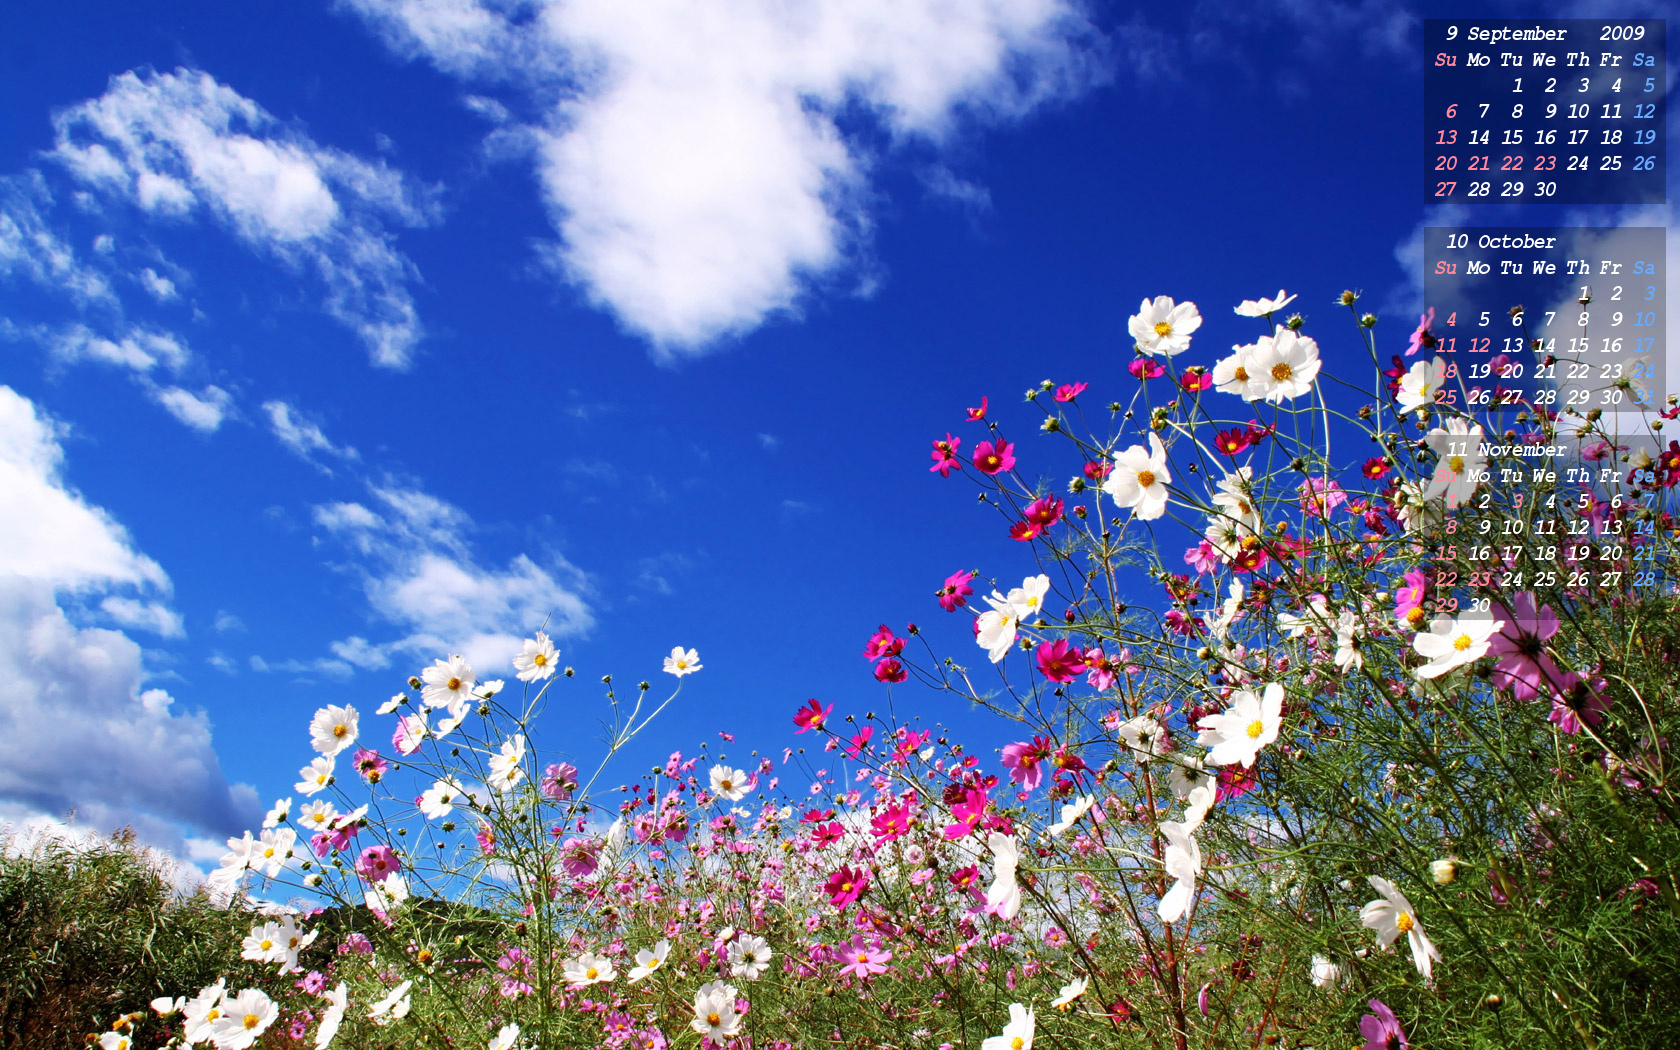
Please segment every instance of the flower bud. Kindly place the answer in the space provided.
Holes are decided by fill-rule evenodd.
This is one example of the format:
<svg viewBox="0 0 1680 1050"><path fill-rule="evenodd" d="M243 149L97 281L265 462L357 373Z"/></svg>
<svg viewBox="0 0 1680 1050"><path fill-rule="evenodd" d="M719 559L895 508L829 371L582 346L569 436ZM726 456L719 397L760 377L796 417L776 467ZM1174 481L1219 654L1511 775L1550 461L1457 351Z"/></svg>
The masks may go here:
<svg viewBox="0 0 1680 1050"><path fill-rule="evenodd" d="M1456 878L1460 863L1456 858L1450 857L1433 861L1430 866L1434 881L1439 885L1446 885L1452 883Z"/></svg>
<svg viewBox="0 0 1680 1050"><path fill-rule="evenodd" d="M1359 319L1359 323L1361 327L1368 328L1374 327L1377 322L1377 316L1368 312Z"/></svg>
<svg viewBox="0 0 1680 1050"><path fill-rule="evenodd" d="M1360 297L1358 292L1351 290L1344 290L1339 297L1339 301L1341 305L1350 307L1356 303Z"/></svg>
<svg viewBox="0 0 1680 1050"><path fill-rule="evenodd" d="M1285 322L1285 326L1293 331L1298 331L1304 326L1304 318L1298 313L1290 316Z"/></svg>
<svg viewBox="0 0 1680 1050"><path fill-rule="evenodd" d="M421 687L422 683L418 677L412 676L408 679L409 688L417 689Z"/></svg>

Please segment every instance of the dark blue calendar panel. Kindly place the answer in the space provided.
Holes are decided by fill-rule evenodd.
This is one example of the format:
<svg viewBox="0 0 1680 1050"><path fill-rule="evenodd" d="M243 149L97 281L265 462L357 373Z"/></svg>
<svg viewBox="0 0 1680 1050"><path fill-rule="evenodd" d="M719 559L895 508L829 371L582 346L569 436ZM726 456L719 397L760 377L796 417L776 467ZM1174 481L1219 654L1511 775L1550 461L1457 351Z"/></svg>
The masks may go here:
<svg viewBox="0 0 1680 1050"><path fill-rule="evenodd" d="M1433 201L1504 202L1536 200L1572 204L1640 204L1666 201L1665 19L1523 19L1489 20L1429 19L1425 23L1425 112L1426 198Z"/></svg>

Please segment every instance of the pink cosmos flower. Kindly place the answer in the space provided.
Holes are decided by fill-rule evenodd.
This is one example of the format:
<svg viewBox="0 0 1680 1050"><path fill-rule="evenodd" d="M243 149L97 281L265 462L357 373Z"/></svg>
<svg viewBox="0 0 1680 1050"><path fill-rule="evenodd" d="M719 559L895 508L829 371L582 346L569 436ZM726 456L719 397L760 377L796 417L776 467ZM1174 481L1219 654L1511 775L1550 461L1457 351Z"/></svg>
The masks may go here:
<svg viewBox="0 0 1680 1050"><path fill-rule="evenodd" d="M1421 317L1417 328L1412 334L1405 352L1408 357L1414 355L1423 350L1432 350L1438 343L1431 330L1435 317L1435 310L1431 305Z"/></svg>
<svg viewBox="0 0 1680 1050"><path fill-rule="evenodd" d="M985 816L988 805L988 797L985 790L975 787L964 789L960 800L951 805L952 815L956 818L956 822L945 827L943 833L944 839L951 840L963 838L975 831L980 825Z"/></svg>
<svg viewBox="0 0 1680 1050"><path fill-rule="evenodd" d="M1007 745L1002 749L1001 763L1009 770L1010 779L1020 785L1026 791L1031 791L1041 783L1043 775L1041 763L1052 751L1051 741L1047 738L1035 735L1031 742L1018 742Z"/></svg>
<svg viewBox="0 0 1680 1050"><path fill-rule="evenodd" d="M1045 528L1052 526L1062 519L1064 505L1062 500L1055 496L1045 496L1035 500L1026 507L1024 514L1026 520Z"/></svg>
<svg viewBox="0 0 1680 1050"><path fill-rule="evenodd" d="M1056 389L1054 397L1057 402L1070 402L1087 389L1088 384L1084 382L1077 382L1072 384L1064 384Z"/></svg>
<svg viewBox="0 0 1680 1050"><path fill-rule="evenodd" d="M1602 694L1608 684L1603 677L1588 679L1572 671L1561 677L1559 692L1553 696L1553 709L1547 719L1558 725L1560 730L1573 735L1580 732L1582 723L1595 727L1602 721L1602 713L1609 708L1609 700Z"/></svg>
<svg viewBox="0 0 1680 1050"><path fill-rule="evenodd" d="M1165 374L1165 368L1154 360L1147 358L1136 358L1128 366L1128 370L1132 375L1140 380L1146 380L1160 377Z"/></svg>
<svg viewBox="0 0 1680 1050"><path fill-rule="evenodd" d="M1013 469L1017 461L1012 448L1005 439L1000 438L994 443L989 441L981 442L975 447L973 461L976 468L986 475L993 475Z"/></svg>
<svg viewBox="0 0 1680 1050"><path fill-rule="evenodd" d="M389 768L389 764L379 756L378 752L365 748L358 748L353 755L353 768L370 784L378 783Z"/></svg>
<svg viewBox="0 0 1680 1050"><path fill-rule="evenodd" d="M793 719L797 727L795 736L808 730L822 730L827 717L833 711L833 703L824 707L816 698L812 698L807 701L807 705L797 710Z"/></svg>
<svg viewBox="0 0 1680 1050"><path fill-rule="evenodd" d="M1079 648L1070 646L1064 638L1052 642L1038 646L1036 650L1037 663L1040 671L1052 682L1065 683L1074 681L1087 665Z"/></svg>
<svg viewBox="0 0 1680 1050"><path fill-rule="evenodd" d="M1213 545L1208 540L1203 539L1194 547L1188 548L1184 555L1184 561L1200 575L1213 573L1221 564L1219 556Z"/></svg>
<svg viewBox="0 0 1680 1050"><path fill-rule="evenodd" d="M1169 628L1176 633L1182 636L1192 636L1200 632L1201 626L1200 622L1178 609L1171 609L1163 616Z"/></svg>
<svg viewBox="0 0 1680 1050"><path fill-rule="evenodd" d="M559 852L559 858L563 869L569 874L575 877L582 877L592 874L598 866L599 842L570 836L562 845Z"/></svg>
<svg viewBox="0 0 1680 1050"><path fill-rule="evenodd" d="M1395 614L1401 623L1414 628L1419 627L1427 617L1427 613L1423 607L1429 588L1428 578L1421 570L1413 569L1404 575L1405 584L1395 590Z"/></svg>
<svg viewBox="0 0 1680 1050"><path fill-rule="evenodd" d="M890 807L874 817L871 822L872 833L884 841L894 841L906 833L910 827L911 819L908 807L902 804Z"/></svg>
<svg viewBox="0 0 1680 1050"><path fill-rule="evenodd" d="M930 472L938 472L943 477L948 477L952 469L960 469L961 465L955 454L961 443L961 439L953 436L948 433L946 439L933 441L932 459L936 462L929 468Z"/></svg>
<svg viewBox="0 0 1680 1050"><path fill-rule="evenodd" d="M825 847L839 841L844 835L844 827L837 822L824 823L813 828L811 834L813 844L820 848Z"/></svg>
<svg viewBox="0 0 1680 1050"><path fill-rule="evenodd" d="M1216 801L1222 802L1241 797L1258 786L1258 776L1255 769L1233 765L1227 765L1219 768L1216 796Z"/></svg>
<svg viewBox="0 0 1680 1050"><path fill-rule="evenodd" d="M1232 429L1218 432L1214 440L1214 448L1222 454L1231 457L1238 455L1250 448L1254 443L1255 439L1251 431L1244 429L1240 430Z"/></svg>
<svg viewBox="0 0 1680 1050"><path fill-rule="evenodd" d="M1363 1015L1360 1021L1360 1034L1367 1040L1362 1050L1407 1050L1409 1043L1392 1010L1380 1001L1372 999L1369 1004L1374 1013Z"/></svg>
<svg viewBox="0 0 1680 1050"><path fill-rule="evenodd" d="M1213 382L1211 373L1202 366L1191 366L1180 377L1180 383L1185 392L1196 393L1210 388Z"/></svg>
<svg viewBox="0 0 1680 1050"><path fill-rule="evenodd" d="M547 765L538 790L547 798L558 801L569 799L578 786L578 769L568 762Z"/></svg>
<svg viewBox="0 0 1680 1050"><path fill-rule="evenodd" d="M483 855L488 856L495 852L496 837L494 827L488 823L481 821L475 834L476 841Z"/></svg>
<svg viewBox="0 0 1680 1050"><path fill-rule="evenodd" d="M1113 467L1112 461L1088 461L1083 466L1083 472L1088 480L1095 482L1100 482L1106 479Z"/></svg>
<svg viewBox="0 0 1680 1050"><path fill-rule="evenodd" d="M862 654L866 659L875 660L900 655L904 644L903 639L899 638L885 625L880 625L877 630L870 638Z"/></svg>
<svg viewBox="0 0 1680 1050"><path fill-rule="evenodd" d="M1535 593L1524 591L1514 596L1509 606L1494 605L1493 616L1504 621L1504 628L1489 640L1489 654L1499 658L1490 678L1495 687L1508 689L1518 701L1532 700L1551 688L1549 683L1561 683L1563 676L1545 650L1545 645L1560 629L1558 616L1550 606L1538 609Z"/></svg>
<svg viewBox="0 0 1680 1050"><path fill-rule="evenodd" d="M1101 649L1087 648L1084 652L1083 656L1087 666L1087 685L1099 691L1104 691L1113 688L1117 679L1115 666Z"/></svg>
<svg viewBox="0 0 1680 1050"><path fill-rule="evenodd" d="M855 870L848 866L843 866L830 876L825 885L825 890L834 906L842 912L850 904L858 900L868 887L869 879L867 871L863 869Z"/></svg>
<svg viewBox="0 0 1680 1050"><path fill-rule="evenodd" d="M1011 538L1019 542L1025 542L1036 538L1043 530L1042 525L1029 521L1023 520L1012 525L1009 531Z"/></svg>
<svg viewBox="0 0 1680 1050"><path fill-rule="evenodd" d="M888 970L887 963L893 958L892 953L881 948L880 940L857 934L850 943L839 948L837 952L844 964L839 972L843 975L851 974L863 980Z"/></svg>
<svg viewBox="0 0 1680 1050"><path fill-rule="evenodd" d="M1325 518L1333 510L1347 502L1347 496L1336 481L1323 477L1309 477L1300 484L1299 491L1303 513L1310 517Z"/></svg>
<svg viewBox="0 0 1680 1050"><path fill-rule="evenodd" d="M879 681L885 683L898 683L907 680L907 673L901 662L896 659L889 658L881 661L874 667L874 677Z"/></svg>
<svg viewBox="0 0 1680 1050"><path fill-rule="evenodd" d="M948 577L937 595L939 603L945 611L951 612L967 604L967 597L973 593L970 584L976 574L970 571L960 571Z"/></svg>
<svg viewBox="0 0 1680 1050"><path fill-rule="evenodd" d="M355 870L370 883L378 883L390 874L401 871L401 861L389 845L380 844L368 847L362 851L355 864Z"/></svg>
<svg viewBox="0 0 1680 1050"><path fill-rule="evenodd" d="M850 759L857 760L871 738L874 730L873 726L865 725L857 734L853 736L844 748L846 756Z"/></svg>
<svg viewBox="0 0 1680 1050"><path fill-rule="evenodd" d="M981 406L974 408L971 407L967 409L967 419L971 421L983 421L986 417L988 402L987 397L983 396Z"/></svg>

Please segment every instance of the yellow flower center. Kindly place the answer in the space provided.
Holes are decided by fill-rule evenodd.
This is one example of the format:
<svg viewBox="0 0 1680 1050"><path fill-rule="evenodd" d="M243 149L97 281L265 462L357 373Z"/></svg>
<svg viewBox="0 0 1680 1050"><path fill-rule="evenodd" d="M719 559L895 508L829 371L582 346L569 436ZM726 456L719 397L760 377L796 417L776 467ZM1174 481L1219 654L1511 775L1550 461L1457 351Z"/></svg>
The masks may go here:
<svg viewBox="0 0 1680 1050"><path fill-rule="evenodd" d="M1274 380L1281 382L1291 379L1293 374L1292 368L1289 364L1280 362L1272 368L1271 375Z"/></svg>
<svg viewBox="0 0 1680 1050"><path fill-rule="evenodd" d="M1453 640L1453 648L1457 651L1463 652L1472 646L1473 642L1471 637L1467 634L1462 634Z"/></svg>
<svg viewBox="0 0 1680 1050"><path fill-rule="evenodd" d="M1259 720L1255 720L1247 727L1247 734L1250 739L1258 739L1262 734L1264 730L1263 722Z"/></svg>
<svg viewBox="0 0 1680 1050"><path fill-rule="evenodd" d="M1402 911L1396 916L1395 923L1396 927L1400 932L1405 933L1409 932L1414 926L1415 922L1410 913Z"/></svg>
<svg viewBox="0 0 1680 1050"><path fill-rule="evenodd" d="M1025 1046L1025 1042L1023 1038L1019 1036L1014 1036L1011 1042L1011 1050L1021 1050Z"/></svg>
<svg viewBox="0 0 1680 1050"><path fill-rule="evenodd" d="M866 953L861 952L856 956L856 961L861 964L865 964L870 960Z"/></svg>
<svg viewBox="0 0 1680 1050"><path fill-rule="evenodd" d="M1153 329L1158 337L1166 337L1171 335L1173 331L1173 326L1168 322L1162 321L1156 323Z"/></svg>
<svg viewBox="0 0 1680 1050"><path fill-rule="evenodd" d="M599 975L599 972L597 968L592 966L587 969L585 973L586 978L592 981L597 979Z"/></svg>
<svg viewBox="0 0 1680 1050"><path fill-rule="evenodd" d="M1455 474L1462 473L1464 466L1464 458L1456 455L1449 458L1448 463L1450 470Z"/></svg>
<svg viewBox="0 0 1680 1050"><path fill-rule="evenodd" d="M1234 370L1233 377L1236 381L1246 382L1251 378L1243 365L1237 365Z"/></svg>
<svg viewBox="0 0 1680 1050"><path fill-rule="evenodd" d="M546 666L548 662L546 654L538 652L533 658L533 662L537 667Z"/></svg>
<svg viewBox="0 0 1680 1050"><path fill-rule="evenodd" d="M720 1025L721 1021L720 1015L716 1012L712 1012L707 1015L707 1021L709 1025L715 1027Z"/></svg>
<svg viewBox="0 0 1680 1050"><path fill-rule="evenodd" d="M333 731L333 736L341 738L346 735L348 728L345 724L339 724L334 726Z"/></svg>
<svg viewBox="0 0 1680 1050"><path fill-rule="evenodd" d="M265 952L266 952L272 949L274 945L273 941L269 939L265 939L260 942L260 949Z"/></svg>
<svg viewBox="0 0 1680 1050"><path fill-rule="evenodd" d="M1140 487L1147 488L1155 484L1156 476L1152 471L1144 470L1137 473L1137 480Z"/></svg>
<svg viewBox="0 0 1680 1050"><path fill-rule="evenodd" d="M247 1030L256 1029L260 1023L260 1018L255 1014L246 1014L243 1020L243 1027Z"/></svg>
<svg viewBox="0 0 1680 1050"><path fill-rule="evenodd" d="M733 781L729 779L723 779L720 783L721 790L728 791L733 790Z"/></svg>
<svg viewBox="0 0 1680 1050"><path fill-rule="evenodd" d="M1415 625L1420 623L1427 616L1421 606L1415 606L1407 611L1406 618L1409 623Z"/></svg>
<svg viewBox="0 0 1680 1050"><path fill-rule="evenodd" d="M851 892L853 888L853 884L850 881L842 883L840 888L843 893L847 893Z"/></svg>
<svg viewBox="0 0 1680 1050"><path fill-rule="evenodd" d="M447 688L452 691L460 689L462 683L460 678L456 677L453 677L447 681Z"/></svg>

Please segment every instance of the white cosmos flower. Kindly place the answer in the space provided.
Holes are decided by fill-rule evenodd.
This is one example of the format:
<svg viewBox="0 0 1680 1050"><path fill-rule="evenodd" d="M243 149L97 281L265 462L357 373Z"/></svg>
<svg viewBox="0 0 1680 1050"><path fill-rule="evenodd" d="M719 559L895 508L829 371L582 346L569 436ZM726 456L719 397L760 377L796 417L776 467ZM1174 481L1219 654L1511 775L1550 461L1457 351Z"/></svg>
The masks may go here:
<svg viewBox="0 0 1680 1050"><path fill-rule="evenodd" d="M1432 976L1432 963L1441 960L1440 953L1427 937L1409 901L1390 881L1374 874L1368 877L1369 884L1381 895L1381 899L1366 904L1361 911L1362 925L1377 931L1379 945L1387 949L1402 933L1406 936L1418 971L1428 982Z"/></svg>
<svg viewBox="0 0 1680 1050"><path fill-rule="evenodd" d="M1071 1005L1073 1001L1085 994L1089 984L1089 977L1080 976L1075 978L1061 988L1056 998L1051 1001L1050 1005L1055 1008L1063 1009Z"/></svg>
<svg viewBox="0 0 1680 1050"><path fill-rule="evenodd" d="M690 1025L696 1033L720 1045L740 1034L741 1022L735 1008L737 991L731 986L715 981L702 986L697 992L693 1002L694 1017Z"/></svg>
<svg viewBox="0 0 1680 1050"><path fill-rule="evenodd" d="M1397 400L1401 413L1410 412L1433 404L1445 376L1446 363L1443 357L1437 356L1430 360L1415 362L1405 375L1401 377Z"/></svg>
<svg viewBox="0 0 1680 1050"><path fill-rule="evenodd" d="M1443 497L1447 509L1454 509L1467 501L1479 485L1487 460L1481 449L1485 434L1481 427L1454 416L1446 420L1444 426L1431 429L1425 436L1426 445L1440 455L1434 473L1422 496L1426 500Z"/></svg>
<svg viewBox="0 0 1680 1050"><path fill-rule="evenodd" d="M297 925L295 917L288 914L280 925L280 934L282 945L282 957L278 960L281 964L279 973L283 976L301 969L298 965L298 957L300 952L314 942L319 934L319 930L313 930L306 933Z"/></svg>
<svg viewBox="0 0 1680 1050"><path fill-rule="evenodd" d="M491 1039L486 1050L512 1050L521 1032L520 1026L516 1023L509 1023L501 1028L496 1036Z"/></svg>
<svg viewBox="0 0 1680 1050"><path fill-rule="evenodd" d="M277 800L266 816L262 824L262 828L271 828L279 826L287 821L294 800L289 797L284 799Z"/></svg>
<svg viewBox="0 0 1680 1050"><path fill-rule="evenodd" d="M1198 723L1198 743L1212 749L1204 761L1211 766L1239 764L1251 768L1260 750L1277 738L1281 727L1281 708L1285 691L1280 683L1266 685L1262 697L1249 690L1238 690L1234 692L1226 709L1221 713L1204 717Z"/></svg>
<svg viewBox="0 0 1680 1050"><path fill-rule="evenodd" d="M1413 648L1428 661L1413 672L1420 679L1426 680L1436 678L1456 668L1470 663L1484 655L1490 646L1490 639L1502 629L1505 621L1488 618L1467 616L1457 619L1443 613L1432 620L1429 629L1414 636Z"/></svg>
<svg viewBox="0 0 1680 1050"><path fill-rule="evenodd" d="M539 631L534 639L524 640L522 652L514 657L513 664L517 672L516 676L520 681L529 682L546 679L554 673L557 651L546 633Z"/></svg>
<svg viewBox="0 0 1680 1050"><path fill-rule="evenodd" d="M279 922L269 921L252 927L249 935L243 939L241 958L248 961L263 962L279 962L284 958L285 950Z"/></svg>
<svg viewBox="0 0 1680 1050"><path fill-rule="evenodd" d="M1251 467L1245 466L1226 474L1220 481L1211 498L1212 503L1228 518L1252 531L1260 529L1261 522L1258 510L1252 499L1253 472Z"/></svg>
<svg viewBox="0 0 1680 1050"><path fill-rule="evenodd" d="M522 764L525 752L526 741L522 734L516 734L501 744L498 754L489 759L489 774L486 780L488 786L500 793L508 793L519 781L524 773Z"/></svg>
<svg viewBox="0 0 1680 1050"><path fill-rule="evenodd" d="M279 1017L278 1006L262 991L255 989L244 989L233 998L223 1000L220 1016L213 1023L210 1038L219 1050L243 1050L253 1045L259 1036Z"/></svg>
<svg viewBox="0 0 1680 1050"><path fill-rule="evenodd" d="M1358 615L1351 610L1343 610L1338 617L1336 625L1337 649L1334 656L1335 663L1344 674L1351 673L1363 668L1363 655L1360 648L1360 642L1366 633Z"/></svg>
<svg viewBox="0 0 1680 1050"><path fill-rule="evenodd" d="M226 840L230 851L219 860L219 871L241 874L253 866L259 845L249 831L245 831L241 838L230 838Z"/></svg>
<svg viewBox="0 0 1680 1050"><path fill-rule="evenodd" d="M1278 614L1277 619L1277 627L1291 638L1299 638L1305 635L1315 635L1327 626L1330 619L1327 598L1321 594L1315 594L1310 597L1307 610L1300 614Z"/></svg>
<svg viewBox="0 0 1680 1050"><path fill-rule="evenodd" d="M435 708L447 707L453 703L470 701L476 679L473 670L461 655L453 655L447 660L436 660L433 666L424 670L421 676L423 683L422 698L427 706Z"/></svg>
<svg viewBox="0 0 1680 1050"><path fill-rule="evenodd" d="M131 1041L128 1036L114 1030L102 1033L95 1045L101 1050L131 1050Z"/></svg>
<svg viewBox="0 0 1680 1050"><path fill-rule="evenodd" d="M1343 979L1343 969L1322 955L1314 954L1311 960L1311 979L1315 987L1322 988L1331 988L1339 986Z"/></svg>
<svg viewBox="0 0 1680 1050"><path fill-rule="evenodd" d="M610 982L618 976L611 960L606 956L587 952L575 958L563 961L563 975L569 986L575 989L598 983Z"/></svg>
<svg viewBox="0 0 1680 1050"><path fill-rule="evenodd" d="M1019 913L1022 902L1022 893L1017 880L1017 871L1019 859L1019 847L1015 838L993 830L988 836L988 846L994 857L993 866L993 878L986 895L986 904L1005 920L1012 919Z"/></svg>
<svg viewBox="0 0 1680 1050"><path fill-rule="evenodd" d="M1264 394L1264 387L1256 380L1252 365L1253 346L1233 346L1231 355L1216 362L1211 377L1214 387L1218 392L1240 396L1246 401L1252 401Z"/></svg>
<svg viewBox="0 0 1680 1050"><path fill-rule="evenodd" d="M1009 1008L1010 1019L1000 1035L986 1037L981 1044L981 1050L1031 1050L1035 1029L1035 1012L1019 1003L1012 1003Z"/></svg>
<svg viewBox="0 0 1680 1050"><path fill-rule="evenodd" d="M1036 576L1025 578L1020 587L1011 589L1004 599L1014 610L1018 619L1024 621L1042 614L1050 583L1047 575L1040 574Z"/></svg>
<svg viewBox="0 0 1680 1050"><path fill-rule="evenodd" d="M1202 869L1202 858L1199 847L1193 836L1193 830L1178 822L1164 822L1159 827L1167 842L1163 855L1165 873L1176 881L1159 902L1158 912L1162 922L1174 923L1187 912L1195 896L1196 880Z"/></svg>
<svg viewBox="0 0 1680 1050"><path fill-rule="evenodd" d="M728 945L727 954L731 976L752 980L758 979L768 967L773 953L765 939L756 935L745 934Z"/></svg>
<svg viewBox="0 0 1680 1050"><path fill-rule="evenodd" d="M1135 445L1114 454L1114 466L1102 485L1103 491L1115 500L1117 506L1133 508L1136 516L1144 520L1158 519L1164 513L1168 498L1167 484L1172 480L1167 465L1165 449L1158 435L1152 432L1149 436L1150 450Z"/></svg>
<svg viewBox="0 0 1680 1050"><path fill-rule="evenodd" d="M315 759L299 773L300 780L293 786L299 793L308 796L314 795L325 789L333 777L335 763L331 757L323 756Z"/></svg>
<svg viewBox="0 0 1680 1050"><path fill-rule="evenodd" d="M465 700L451 702L446 709L448 713L446 717L442 718L431 728L430 732L433 737L440 740L448 735L464 721L470 710ZM416 717L425 717L423 713Z"/></svg>
<svg viewBox="0 0 1680 1050"><path fill-rule="evenodd" d="M319 709L312 720L310 728L312 745L316 751L325 756L334 756L356 742L358 727L358 715L354 707L327 706Z"/></svg>
<svg viewBox="0 0 1680 1050"><path fill-rule="evenodd" d="M671 948L670 942L666 939L662 939L651 950L643 948L635 954L635 963L629 972L629 982L634 983L650 975L664 965Z"/></svg>
<svg viewBox="0 0 1680 1050"><path fill-rule="evenodd" d="M291 854L296 838L295 832L289 828L263 829L253 856L251 865L253 869L265 868L268 876L272 878L278 875L285 861Z"/></svg>
<svg viewBox="0 0 1680 1050"><path fill-rule="evenodd" d="M153 999L150 1004L151 1009L162 1017L169 1017L182 1010L186 1001L183 997L174 997L164 996Z"/></svg>
<svg viewBox="0 0 1680 1050"><path fill-rule="evenodd" d="M710 770L710 783L713 794L728 801L738 801L746 795L748 775L745 771L731 767L725 764L718 764Z"/></svg>
<svg viewBox="0 0 1680 1050"><path fill-rule="evenodd" d="M1297 295L1286 295L1284 290L1280 288L1275 299L1263 298L1256 300L1245 300L1238 306L1234 308L1234 312L1241 316L1259 318L1282 309L1295 299Z"/></svg>
<svg viewBox="0 0 1680 1050"><path fill-rule="evenodd" d="M1062 805L1060 819L1046 829L1051 838L1057 837L1071 829L1095 804L1096 800L1093 795L1082 795L1073 802Z"/></svg>
<svg viewBox="0 0 1680 1050"><path fill-rule="evenodd" d="M213 985L205 987L197 996L183 1004L183 1038L189 1044L208 1041L212 1035L215 1023L222 1018L226 983L224 977Z"/></svg>
<svg viewBox="0 0 1680 1050"><path fill-rule="evenodd" d="M690 649L685 651L678 645L672 649L670 654L664 661L663 670L667 673L680 677L690 674L702 669L696 650Z"/></svg>
<svg viewBox="0 0 1680 1050"><path fill-rule="evenodd" d="M1014 607L1005 598L995 592L985 600L994 607L980 614L977 620L976 642L983 648L987 649L991 662L996 663L1002 660L1013 644L1017 633L1018 615Z"/></svg>
<svg viewBox="0 0 1680 1050"><path fill-rule="evenodd" d="M409 898L409 891L406 879L400 872L390 872L382 881L371 886L364 892L364 901L371 910L388 913L392 912Z"/></svg>
<svg viewBox="0 0 1680 1050"><path fill-rule="evenodd" d="M470 793L456 780L452 778L439 779L420 796L419 809L429 819L439 819L449 815L455 805L470 801Z"/></svg>
<svg viewBox="0 0 1680 1050"><path fill-rule="evenodd" d="M497 679L482 682L477 685L473 692L475 696L481 699L490 699L504 689L504 680Z"/></svg>
<svg viewBox="0 0 1680 1050"><path fill-rule="evenodd" d="M1140 764L1145 763L1164 752L1160 745L1166 734L1166 729L1157 719L1148 715L1139 715L1120 725L1117 733Z"/></svg>
<svg viewBox="0 0 1680 1050"><path fill-rule="evenodd" d="M413 982L405 979L383 998L369 1006L368 1017L382 1026L393 1020L400 1019L408 1014L412 1004L409 993Z"/></svg>
<svg viewBox="0 0 1680 1050"><path fill-rule="evenodd" d="M307 803L301 807L298 816L298 823L308 832L324 831L329 829L339 813L330 801L320 800Z"/></svg>
<svg viewBox="0 0 1680 1050"><path fill-rule="evenodd" d="M1218 613L1210 611L1204 613L1204 623L1212 637L1219 642L1225 642L1228 638L1230 628L1242 615L1241 605L1245 595L1245 589L1241 580L1233 578L1230 583L1229 596L1224 600Z"/></svg>
<svg viewBox="0 0 1680 1050"><path fill-rule="evenodd" d="M407 695L399 693L394 695L387 701L379 706L376 710L376 714L381 716L388 715L395 712L407 699Z"/></svg>
<svg viewBox="0 0 1680 1050"><path fill-rule="evenodd" d="M1275 403L1293 399L1309 392L1320 368L1319 351L1315 340L1279 325L1273 336L1261 337L1249 354L1247 369L1251 377L1249 395L1245 394L1245 400L1263 399ZM1259 393L1254 392L1258 383Z"/></svg>
<svg viewBox="0 0 1680 1050"><path fill-rule="evenodd" d="M1410 481L1400 481L1394 500L1402 526L1408 534L1429 531L1444 523L1446 507L1442 499L1425 497L1425 487Z"/></svg>
<svg viewBox="0 0 1680 1050"><path fill-rule="evenodd" d="M1134 338L1137 348L1147 355L1173 356L1187 349L1192 335L1199 327L1202 320L1193 302L1176 303L1169 296L1159 296L1152 301L1145 299L1140 305L1140 311L1128 319L1128 332Z"/></svg>
<svg viewBox="0 0 1680 1050"><path fill-rule="evenodd" d="M328 1006L322 1017L316 1033L315 1044L316 1050L324 1050L336 1035L348 1006L348 988L346 983L341 981L331 992L324 993L323 997L327 1000Z"/></svg>

